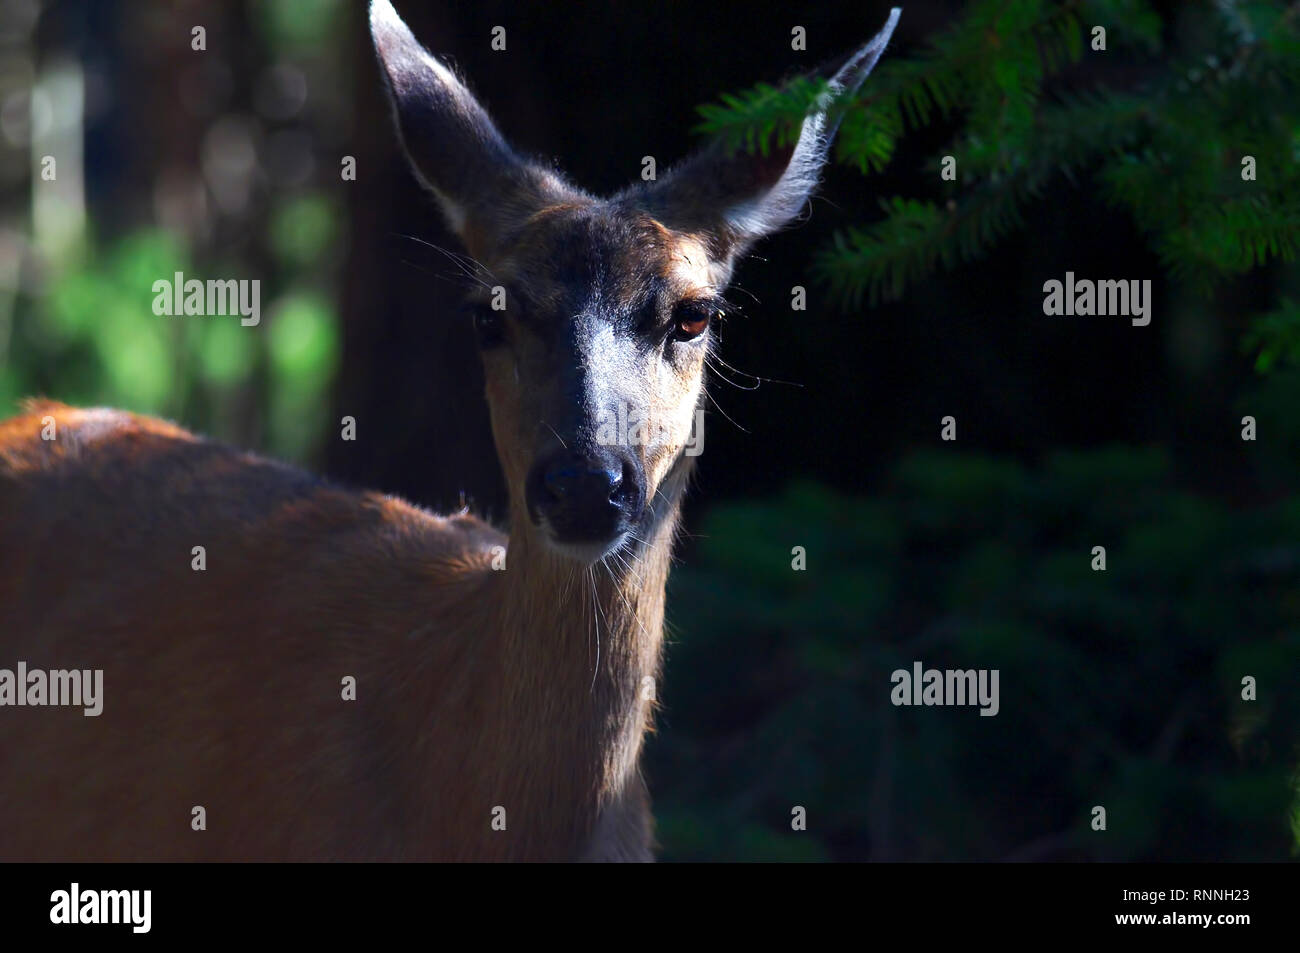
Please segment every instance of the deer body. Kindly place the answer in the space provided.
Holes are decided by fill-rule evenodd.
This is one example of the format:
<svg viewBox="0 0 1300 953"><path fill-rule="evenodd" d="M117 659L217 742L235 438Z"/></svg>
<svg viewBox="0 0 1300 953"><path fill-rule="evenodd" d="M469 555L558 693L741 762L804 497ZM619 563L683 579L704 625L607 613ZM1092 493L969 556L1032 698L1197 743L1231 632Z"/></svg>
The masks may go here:
<svg viewBox="0 0 1300 953"><path fill-rule="evenodd" d="M4 662L104 671L104 713L86 718L79 709L5 708L0 736L0 852L8 859L466 858L647 857L646 801L634 765L649 706L639 683L657 665L668 538L635 571L658 573L658 585L642 585L623 572L596 578L544 555L509 551L506 571L490 568L504 536L471 516L438 517L389 497L341 491L302 472L202 440L165 423L122 413L45 404L0 426L0 614ZM609 810L606 827L636 826L635 844L592 843L597 818ZM205 806L210 830L190 831L192 806ZM341 679L356 677L356 702L342 701ZM59 438L39 440L44 417L54 418ZM207 569L191 569L194 545L205 546ZM506 808L506 830L491 829L492 808ZM601 660L595 671L598 616Z"/></svg>
<svg viewBox="0 0 1300 953"><path fill-rule="evenodd" d="M811 189L829 137L821 116L810 117L796 146L760 161L708 152L658 186L600 201L514 155L458 80L420 47L385 0L375 2L370 21L406 148L418 173L491 281L507 290L508 309L477 317L495 438L511 497L509 537L466 513L443 518L388 496L343 490L295 469L199 438L170 423L111 410L81 410L39 400L0 427L0 668L103 670L103 714L86 718L79 708L0 707L0 859L66 860L177 859L652 859L652 820L638 762L659 675L665 580L691 458L683 453L700 399L710 320L735 260L753 240L790 220ZM606 445L597 423L618 405L645 410L658 424L655 440L632 447ZM832 89L854 90L888 42L891 23L834 78Z"/></svg>

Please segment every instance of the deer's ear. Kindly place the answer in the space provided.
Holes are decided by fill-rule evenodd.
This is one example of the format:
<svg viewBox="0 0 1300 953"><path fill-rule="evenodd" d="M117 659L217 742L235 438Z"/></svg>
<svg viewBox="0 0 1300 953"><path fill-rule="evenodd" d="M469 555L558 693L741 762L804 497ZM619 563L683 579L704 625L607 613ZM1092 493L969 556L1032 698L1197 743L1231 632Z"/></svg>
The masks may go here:
<svg viewBox="0 0 1300 953"><path fill-rule="evenodd" d="M370 7L370 28L376 53L385 75L401 140L417 177L434 194L453 230L466 240L490 241L515 221L550 203L573 200L572 191L553 173L519 157L500 134L490 117L455 74L422 47L388 0L373 0Z"/></svg>
<svg viewBox="0 0 1300 953"><path fill-rule="evenodd" d="M798 215L816 187L839 121L832 110L861 86L888 44L899 18L900 10L894 7L884 27L828 80L829 88L821 109L806 116L795 144L773 149L765 156L729 151L716 141L671 171L641 198L650 211L671 227L709 233L719 254L730 256L740 253L754 241L786 226Z"/></svg>

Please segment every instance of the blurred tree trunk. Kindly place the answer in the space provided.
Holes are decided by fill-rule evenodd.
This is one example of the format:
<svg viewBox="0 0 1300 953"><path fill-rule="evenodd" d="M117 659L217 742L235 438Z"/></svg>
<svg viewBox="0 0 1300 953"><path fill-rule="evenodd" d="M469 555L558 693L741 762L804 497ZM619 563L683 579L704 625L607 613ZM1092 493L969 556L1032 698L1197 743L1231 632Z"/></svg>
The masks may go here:
<svg viewBox="0 0 1300 953"><path fill-rule="evenodd" d="M357 162L357 181L343 184L348 193L349 248L346 273L342 278L343 358L336 394L335 420L349 414L357 419L357 442L329 441L326 464L329 472L357 484L397 493L442 510L458 507L463 493L479 512L503 519L507 499L492 439L479 358L468 323L460 311L461 288L456 265L425 242L460 253L459 241L447 230L430 198L417 186L400 151L362 13L358 13L352 50L356 67L355 108L358 124L352 145ZM404 11L418 36L431 36L430 11L416 7Z"/></svg>

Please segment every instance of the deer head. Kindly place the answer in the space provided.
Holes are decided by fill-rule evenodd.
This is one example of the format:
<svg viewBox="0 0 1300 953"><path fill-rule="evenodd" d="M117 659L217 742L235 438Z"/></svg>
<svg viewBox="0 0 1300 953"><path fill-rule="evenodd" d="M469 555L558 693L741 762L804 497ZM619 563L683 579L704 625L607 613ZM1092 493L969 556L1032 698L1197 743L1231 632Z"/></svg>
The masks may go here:
<svg viewBox="0 0 1300 953"><path fill-rule="evenodd" d="M420 45L387 0L374 0L370 15L373 40L388 83L401 138L417 178L431 191L447 220L481 268L485 286L469 302L482 352L495 441L510 493L515 530L537 536L552 551L585 565L650 534L677 503L693 458L687 454L703 393L705 361L714 339L712 327L729 308L722 296L737 261L756 240L788 224L801 211L817 182L834 130L828 107L805 118L796 143L761 156L734 154L715 143L661 178L601 200L573 186L550 169L515 153L461 80ZM830 99L838 100L858 89L884 49L899 18L895 9L883 29L830 78Z"/></svg>

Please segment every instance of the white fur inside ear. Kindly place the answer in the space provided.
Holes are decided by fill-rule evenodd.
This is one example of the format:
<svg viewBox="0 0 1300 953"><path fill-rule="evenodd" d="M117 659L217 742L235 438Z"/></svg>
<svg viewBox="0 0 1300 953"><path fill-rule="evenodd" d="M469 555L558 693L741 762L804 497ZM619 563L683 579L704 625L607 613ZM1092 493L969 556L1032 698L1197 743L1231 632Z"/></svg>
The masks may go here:
<svg viewBox="0 0 1300 953"><path fill-rule="evenodd" d="M854 93L872 70L891 38L900 16L900 8L893 8L885 25L872 40L854 54L829 82L823 99L801 126L800 137L787 168L775 185L766 191L726 210L723 216L730 227L749 239L756 239L784 227L798 215L815 189L828 154L835 127L827 128L828 109L837 97Z"/></svg>
<svg viewBox="0 0 1300 953"><path fill-rule="evenodd" d="M746 236L757 238L778 230L786 225L799 214L818 183L827 144L824 137L825 113L815 113L804 120L798 142L786 170L776 184L761 194L727 209L724 216L729 226Z"/></svg>
<svg viewBox="0 0 1300 953"><path fill-rule="evenodd" d="M464 207L454 201L434 187L419 171L417 166L412 163L416 178L424 188L433 194L452 232L459 236L463 236L467 217Z"/></svg>
<svg viewBox="0 0 1300 953"><path fill-rule="evenodd" d="M439 195L438 197L440 205L451 229L457 235L463 235L466 219L464 208Z"/></svg>

